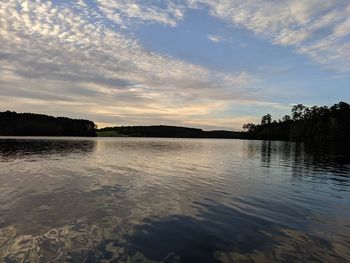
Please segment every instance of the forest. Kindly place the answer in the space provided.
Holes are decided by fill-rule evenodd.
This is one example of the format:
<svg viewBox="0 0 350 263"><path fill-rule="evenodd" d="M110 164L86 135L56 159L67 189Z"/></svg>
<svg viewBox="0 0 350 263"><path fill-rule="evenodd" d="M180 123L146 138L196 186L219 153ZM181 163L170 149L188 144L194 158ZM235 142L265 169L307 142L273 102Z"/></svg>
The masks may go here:
<svg viewBox="0 0 350 263"><path fill-rule="evenodd" d="M317 106L309 107L299 104L292 107L291 111L291 115L286 115L280 120L272 120L272 116L269 114L263 116L260 124L247 123L242 126L245 131L244 137L248 139L277 140L296 141L312 143L329 142L333 142L350 143L350 105L345 102L340 102L330 107L324 106L319 107Z"/></svg>
<svg viewBox="0 0 350 263"><path fill-rule="evenodd" d="M209 131L205 131L201 129L193 128L172 126L160 125L155 125L151 126L131 126L111 127L103 128L96 132L100 136L109 136L113 137L118 136L141 137L154 137L177 138L242 138L242 132L225 131L219 130Z"/></svg>
<svg viewBox="0 0 350 263"><path fill-rule="evenodd" d="M72 119L64 117L54 117L46 115L29 113L19 113L8 111L4 112L0 112L0 136L90 136L96 136L95 130L97 126L92 121L79 119Z"/></svg>
<svg viewBox="0 0 350 263"><path fill-rule="evenodd" d="M88 120L76 119L72 119L64 117L54 117L46 115L29 113L19 113L8 111L4 112L0 112L0 136L93 136L116 137L120 136L137 137L192 138L216 138L239 139L278 140L305 142L311 143L332 142L350 143L350 105L345 102L340 102L330 107L324 106L319 107L317 106L309 107L299 104L292 107L291 111L291 115L285 115L281 120L272 120L270 113L263 116L260 124L248 123L243 125L244 132L225 131L223 130L205 131L201 129L193 128L161 125L145 126L131 126L109 127L98 129L94 122Z"/></svg>

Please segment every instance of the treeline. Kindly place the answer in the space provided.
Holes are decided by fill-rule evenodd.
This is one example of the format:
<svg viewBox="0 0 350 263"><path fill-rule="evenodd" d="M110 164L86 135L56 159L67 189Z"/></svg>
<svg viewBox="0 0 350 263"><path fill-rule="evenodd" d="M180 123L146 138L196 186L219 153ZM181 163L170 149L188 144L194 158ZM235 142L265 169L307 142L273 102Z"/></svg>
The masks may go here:
<svg viewBox="0 0 350 263"><path fill-rule="evenodd" d="M242 132L222 131L204 131L201 129L183 127L171 126L159 125L157 126L132 126L112 127L102 128L97 132L99 136L119 136L142 137L154 137L177 138L242 138Z"/></svg>
<svg viewBox="0 0 350 263"><path fill-rule="evenodd" d="M248 123L243 125L243 128L246 132L244 137L251 139L276 140L284 140L310 142L316 143L321 142L342 142L350 143L350 105L344 102L340 102L330 107L324 106L320 107L314 106L310 108L300 104L293 106L291 110L291 115L284 116L282 120L273 120L270 114L263 116L262 119L261 124Z"/></svg>
<svg viewBox="0 0 350 263"><path fill-rule="evenodd" d="M72 119L64 117L55 117L39 114L9 112L11 111L0 112L0 136L107 136L153 137L178 138L218 138L241 139L282 140L288 141L321 142L333 142L350 143L350 105L345 102L340 102L330 107L325 106L321 107L315 106L309 108L301 104L293 106L291 110L291 115L286 115L280 120L273 120L270 114L263 116L260 124L247 123L243 125L244 132L222 131L223 130L206 131L194 128L161 125L153 126L132 126L110 127L104 128L97 130L97 126L93 122L88 120Z"/></svg>
<svg viewBox="0 0 350 263"><path fill-rule="evenodd" d="M96 126L93 121L77 119L72 119L64 117L54 117L40 114L26 113L19 113L7 111L5 112L0 112L0 135L3 136L96 136L96 131L95 133Z"/></svg>

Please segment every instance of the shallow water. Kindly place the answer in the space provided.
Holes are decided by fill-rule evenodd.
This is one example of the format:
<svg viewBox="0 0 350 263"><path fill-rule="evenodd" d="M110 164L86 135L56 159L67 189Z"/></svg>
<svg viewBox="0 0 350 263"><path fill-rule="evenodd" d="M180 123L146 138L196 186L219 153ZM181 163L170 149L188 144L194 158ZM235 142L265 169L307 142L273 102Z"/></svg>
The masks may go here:
<svg viewBox="0 0 350 263"><path fill-rule="evenodd" d="M122 138L95 138L91 139L63 138L50 139L46 138L9 139L2 138L0 142L0 257L5 262L223 262L350 262L350 160L346 154L335 151L309 149L300 144L281 142L230 140Z"/></svg>

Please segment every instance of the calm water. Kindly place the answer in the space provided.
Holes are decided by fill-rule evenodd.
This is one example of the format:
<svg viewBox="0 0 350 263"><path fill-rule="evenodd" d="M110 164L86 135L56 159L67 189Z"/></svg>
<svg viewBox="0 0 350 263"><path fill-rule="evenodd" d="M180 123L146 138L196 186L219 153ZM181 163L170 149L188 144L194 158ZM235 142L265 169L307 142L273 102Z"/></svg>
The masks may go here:
<svg viewBox="0 0 350 263"><path fill-rule="evenodd" d="M229 140L174 139L118 138L74 139L42 139L0 139L0 258L5 262L267 262L350 262L350 159L344 154L320 150L315 151L298 144L278 142Z"/></svg>

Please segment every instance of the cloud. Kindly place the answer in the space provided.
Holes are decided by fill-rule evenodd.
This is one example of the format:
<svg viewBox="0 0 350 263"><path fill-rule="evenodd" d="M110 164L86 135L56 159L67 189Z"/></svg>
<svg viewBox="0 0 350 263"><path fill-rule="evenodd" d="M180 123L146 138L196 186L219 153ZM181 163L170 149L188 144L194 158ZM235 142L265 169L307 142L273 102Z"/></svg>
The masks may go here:
<svg viewBox="0 0 350 263"><path fill-rule="evenodd" d="M0 29L1 40L0 60L1 80L1 101L11 101L11 103L2 103L3 109L12 108L14 99L17 110L39 110L50 112L66 113L72 116L86 114L87 118L96 117L96 122L106 114L113 116L127 116L132 119L138 116L157 118L164 121L180 116L185 121L193 116L203 116L224 108L233 100L243 97L249 97L246 86L255 79L246 72L221 72L147 50L136 39L114 27L118 25L125 26L133 19L172 25L174 20L182 17L181 8L168 2L164 10L151 6L140 6L129 1L96 1L97 8L93 8L82 1L68 5L64 2L55 4L50 1L24 1L16 0L0 5L1 24ZM69 105L70 109L58 110ZM164 14L156 16L157 12Z"/></svg>
<svg viewBox="0 0 350 263"><path fill-rule="evenodd" d="M164 1L165 6L163 9L155 4L155 1L147 1L123 0L119 1L109 0L97 0L97 5L99 10L109 19L115 23L123 27L127 27L136 23L141 22L154 23L158 23L170 26L175 26L179 20L181 20L184 16L184 7L178 4L176 4L170 1Z"/></svg>
<svg viewBox="0 0 350 263"><path fill-rule="evenodd" d="M306 1L294 0L282 0L278 1L270 0L188 0L188 6L192 8L208 8L211 15L226 21L237 27L241 27L254 32L259 36L266 38L276 45L293 46L297 52L306 55L325 66L338 71L350 72L350 46L349 42L350 32L350 4L348 0L310 0Z"/></svg>
<svg viewBox="0 0 350 263"><path fill-rule="evenodd" d="M141 24L157 24L173 27L183 20L188 10L197 8L208 9L210 15L226 21L234 26L247 29L277 45L291 46L298 52L306 55L329 68L345 72L350 71L350 46L349 42L350 14L350 3L346 0L312 0L308 1L290 0L275 1L271 0L170 0L162 1L142 0L122 1L102 0L91 1L79 0L73 2L36 0L36 1L15 0L5 2L0 5L0 48L0 97L3 109L15 106L14 110L34 111L68 113L66 115L92 118L98 122L122 124L134 119L136 124L145 120L161 123L197 123L203 125L206 120L213 120L216 113L231 109L233 102L244 101L250 105L262 104L283 108L278 103L261 101L261 92L252 88L259 79L245 71L225 72L205 67L146 49L133 35L131 29ZM211 34L206 37L213 42L221 42L223 38L215 34ZM113 117L106 118L107 114Z"/></svg>
<svg viewBox="0 0 350 263"><path fill-rule="evenodd" d="M216 35L209 35L211 34L207 35L207 37L210 41L215 42L222 42L224 40L223 37Z"/></svg>

